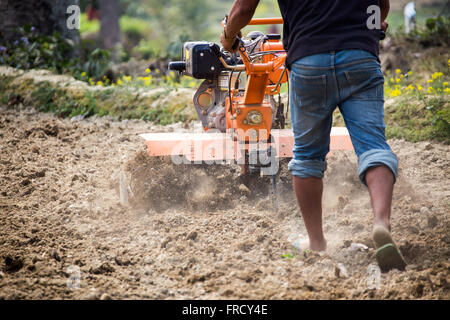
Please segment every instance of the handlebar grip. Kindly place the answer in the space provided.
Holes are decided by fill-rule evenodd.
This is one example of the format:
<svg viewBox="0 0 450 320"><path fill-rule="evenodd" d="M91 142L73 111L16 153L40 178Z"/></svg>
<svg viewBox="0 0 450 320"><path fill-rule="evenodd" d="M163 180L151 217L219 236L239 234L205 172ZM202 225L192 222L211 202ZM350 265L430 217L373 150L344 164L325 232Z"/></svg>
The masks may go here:
<svg viewBox="0 0 450 320"><path fill-rule="evenodd" d="M238 38L236 38L236 40L232 47L232 50L237 50L241 42L242 41Z"/></svg>

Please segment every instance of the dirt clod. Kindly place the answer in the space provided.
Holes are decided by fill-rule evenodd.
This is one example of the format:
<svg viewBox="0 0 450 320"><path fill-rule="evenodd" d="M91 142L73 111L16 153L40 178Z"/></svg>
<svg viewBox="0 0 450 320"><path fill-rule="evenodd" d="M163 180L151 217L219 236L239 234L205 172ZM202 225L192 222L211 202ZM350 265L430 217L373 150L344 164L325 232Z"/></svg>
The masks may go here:
<svg viewBox="0 0 450 320"><path fill-rule="evenodd" d="M14 257L8 256L4 258L4 271L12 273L19 271L24 266L22 258L18 257Z"/></svg>
<svg viewBox="0 0 450 320"><path fill-rule="evenodd" d="M107 263L104 263L99 266L95 268L91 268L89 271L90 273L100 275L100 274L111 273L115 271L115 270L111 265Z"/></svg>

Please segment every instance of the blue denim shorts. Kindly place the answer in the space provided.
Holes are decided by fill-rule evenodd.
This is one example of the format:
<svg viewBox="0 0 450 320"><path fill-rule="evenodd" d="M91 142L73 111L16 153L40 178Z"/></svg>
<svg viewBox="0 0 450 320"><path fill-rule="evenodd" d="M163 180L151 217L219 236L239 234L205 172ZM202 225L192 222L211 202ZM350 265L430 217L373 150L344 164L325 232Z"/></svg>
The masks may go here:
<svg viewBox="0 0 450 320"><path fill-rule="evenodd" d="M294 157L289 164L289 169L293 175L303 178L312 177L322 178L327 167L326 156L329 150L333 111L338 107L343 117L359 161L358 173L361 181L365 184L365 174L369 168L377 166L387 166L397 179L398 169L398 160L386 142L384 116L384 78L377 58L371 53L361 50L343 50L337 52L323 53L301 58L292 65L290 72L290 94L291 116L295 140L293 153Z"/></svg>

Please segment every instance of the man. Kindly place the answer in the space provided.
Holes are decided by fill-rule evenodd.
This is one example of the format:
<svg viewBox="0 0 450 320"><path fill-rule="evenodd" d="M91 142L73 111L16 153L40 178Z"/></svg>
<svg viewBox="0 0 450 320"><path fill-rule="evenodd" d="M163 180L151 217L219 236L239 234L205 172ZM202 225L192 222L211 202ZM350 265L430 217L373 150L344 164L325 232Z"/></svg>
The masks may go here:
<svg viewBox="0 0 450 320"><path fill-rule="evenodd" d="M373 241L377 249L377 260L382 270L403 269L406 264L390 234L390 219L392 195L398 169L398 160L386 142L384 118L384 79L378 59L380 28L371 28L369 22L375 5L379 8L381 28L386 30L388 26L385 20L390 9L389 0L360 0L356 1L334 0L278 0L284 23L284 46L287 52L286 64L290 72L290 96L292 124L295 138L294 157L288 166L293 175L293 185L308 233L310 249L316 251L326 250L327 245L322 228L322 208L323 176L326 169L326 156L329 151L330 135L333 111L338 106L349 131L359 162L359 178L369 189L374 215ZM231 51L241 29L249 23L260 0L235 0L220 41L227 51Z"/></svg>

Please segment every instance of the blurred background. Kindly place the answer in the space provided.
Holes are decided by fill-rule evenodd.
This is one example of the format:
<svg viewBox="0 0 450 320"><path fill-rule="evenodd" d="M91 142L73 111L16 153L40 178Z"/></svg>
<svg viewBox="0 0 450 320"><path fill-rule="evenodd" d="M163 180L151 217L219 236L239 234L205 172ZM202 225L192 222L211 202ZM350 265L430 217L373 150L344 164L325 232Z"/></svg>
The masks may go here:
<svg viewBox="0 0 450 320"><path fill-rule="evenodd" d="M0 43L13 39L15 34L14 29L29 24L43 33L51 34L55 29L81 46L79 54L86 59L90 52L98 48L114 51L113 57L116 62L128 61L133 58L137 59L176 58L180 55L182 43L188 40L218 41L221 30L220 22L229 11L233 2L232 0L117 0L57 0L53 1L43 0L25 0L21 1L1 0L0 5L0 27L1 32ZM448 0L416 0L415 4L417 25L425 25L428 19L448 14ZM397 32L405 29L404 22L404 8L409 0L391 0L391 12L388 19L391 27L389 32ZM81 13L81 20L79 33L68 31L64 24L67 17L66 8L73 3L80 5ZM262 0L256 12L256 17L280 16L277 0ZM269 27L259 31L267 32L269 28L280 33L282 28Z"/></svg>
<svg viewBox="0 0 450 320"><path fill-rule="evenodd" d="M31 73L37 69L56 75L65 74L70 79L83 81L88 93L79 94L55 93L63 90L46 83L34 89L24 86L24 94L31 92L30 101L40 106L42 110L50 110L62 115L95 114L146 119L166 124L175 121L185 121L196 118L190 114L193 91L200 85L200 81L167 71L169 62L180 59L183 43L187 41L207 41L218 42L222 30L221 22L232 6L233 0L0 0L0 69L7 75L0 78L0 101L12 105L23 98L9 73L24 70ZM395 108L386 115L395 126L388 135L418 140L417 126L423 128L423 134L450 138L450 108L448 104L450 65L449 35L450 25L450 0L391 0L391 10L388 19L390 25L386 40L380 42L380 59L385 78L385 98L396 98ZM269 17L280 16L277 0L262 0L254 17ZM257 30L267 33L282 33L282 26L256 26L245 28L244 35L251 30ZM72 27L79 12L79 28L68 28L68 22ZM151 96L150 101L139 101L144 96ZM171 97L160 103L156 103L160 97ZM286 85L281 89L286 98ZM184 89L185 95L176 98ZM415 114L417 122L410 121ZM79 87L79 83L74 83L73 87ZM337 116L336 123L342 122Z"/></svg>
<svg viewBox="0 0 450 320"><path fill-rule="evenodd" d="M163 74L168 75L167 66L170 61L180 59L183 43L187 41L209 41L218 42L221 31L221 21L231 8L232 0L37 0L24 0L20 1L0 0L0 63L23 69L39 68L52 70L58 73L69 73L77 79L96 84L100 81L108 84L116 83L121 76L146 76L145 70L150 70L151 75L156 76ZM391 48L392 40L396 43L406 40L419 43L423 46L447 46L449 25L449 0L392 0L389 21L388 41L384 41L383 48ZM261 0L256 13L255 17L267 17L280 16L277 0ZM72 5L76 5L80 12L79 28L71 29L66 25L75 12L67 9ZM268 33L282 33L282 26L257 26L245 28L249 31L256 30ZM387 68L395 68L397 63L387 62ZM405 21L405 13L411 17ZM409 2L409 9L405 9Z"/></svg>

